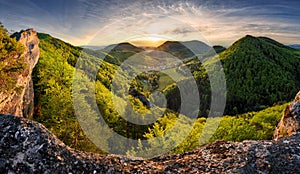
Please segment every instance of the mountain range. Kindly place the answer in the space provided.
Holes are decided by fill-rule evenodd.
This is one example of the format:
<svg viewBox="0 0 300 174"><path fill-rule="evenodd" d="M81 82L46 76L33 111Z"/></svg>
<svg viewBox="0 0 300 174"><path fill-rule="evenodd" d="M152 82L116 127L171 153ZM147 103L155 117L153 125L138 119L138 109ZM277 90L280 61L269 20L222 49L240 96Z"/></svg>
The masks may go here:
<svg viewBox="0 0 300 174"><path fill-rule="evenodd" d="M86 95L76 102L86 103L80 110L85 113L90 113L94 112L89 104L96 103L106 123L112 130L125 137L137 140L152 140L147 144L133 144L120 140L116 141L108 134L101 134L101 142L113 152L132 155L140 153L143 157L152 154L161 154L160 150L177 143L180 144L170 151L170 153L181 153L192 150L198 147L201 133L208 133L204 126L211 119L206 119L210 108L211 94L210 88L211 84L207 71L199 58L209 65L214 63L201 58L210 55L212 48L200 41L190 41L186 42L168 41L157 48L147 49L137 47L129 43L123 43L112 45L100 50L92 50L74 46L47 34L37 33L31 30L22 31L19 35L25 37L23 47L14 39L9 37L7 31L1 29L1 36L10 44L5 44L0 55L4 63L0 64L1 74L0 84L1 94L12 97L0 97L0 109L2 114L24 113L23 117L29 117L43 124L60 139L69 146L77 149L99 153L105 153L95 145L96 141L89 139L95 137L99 126L89 125L92 135L84 131L75 113L72 97L73 80L76 63L80 57L85 59L78 67L80 75L88 77L80 79L84 81L78 93ZM226 49L220 46L213 46L214 58L219 58L226 77L227 91L227 101L224 115L219 126L211 138L204 143L220 140L240 141L250 139L272 139L274 130L281 117L283 109L299 90L300 80L300 51L282 44L272 39L264 37L255 37L247 35ZM174 74L180 74L184 77L183 67L188 68L195 79L200 95L200 109L190 111L198 116L195 123L187 116L178 114L181 110L181 99L178 84L187 82L188 78L182 78L177 84L168 75L157 70L144 72L136 76L130 83L130 89L134 89L142 97L128 96L124 95L124 91L129 93L129 89L119 81L115 79L115 74L122 63L132 56L143 54L144 58L134 63L145 63L155 59L159 63L162 57L156 58L157 53L168 56L178 57L182 64L163 67ZM117 104L125 108L124 115L133 115L132 108L143 116L135 118L147 123L147 112L162 113L155 123L151 124L139 125L126 121L115 107L113 97L117 98ZM162 105L145 105L141 98L151 101L151 94L155 90L166 96L166 108ZM1 125L5 130L16 129L15 127L7 127L8 122L21 122L6 116L2 116ZM6 104L15 98L22 95L18 106L25 107L17 112L12 112L16 106ZM93 114L84 114L84 121L100 119ZM119 73L122 78L128 78L130 69L122 69ZM33 57L37 62L31 74L32 66L26 66ZM169 129L176 123L172 136L164 137ZM187 134L187 138L182 141L178 138L185 134L188 127L192 129ZM216 142L213 146L214 151L220 147L224 144ZM294 104L288 106L290 116L294 111ZM162 145L154 137L164 136ZM34 95L27 95L27 89L34 90ZM127 96L131 104L124 105L125 101ZM286 129L282 122L279 132ZM25 98L31 98L30 102L23 102ZM293 141L297 142L299 137L295 137ZM138 148L131 148L135 145L139 145ZM26 55L23 62L22 54ZM24 112L29 109L31 114ZM23 80L24 83L15 83ZM167 63L172 63L169 58Z"/></svg>
<svg viewBox="0 0 300 174"><path fill-rule="evenodd" d="M279 103L284 103L291 100L297 91L300 81L299 76L300 54L298 50L288 47L272 39L264 37L255 37L248 35L233 43L234 44L225 50L221 47L222 52L217 55L221 61L226 78L227 86L227 101L225 111L225 115L234 115L248 112L261 110ZM180 58L183 62L180 66L184 66L188 67L196 79L200 95L201 106L198 115L200 117L206 117L210 107L210 99L211 95L210 86L210 82L206 70L199 60L194 58L201 55L196 55L184 45L187 45L192 48L199 48L199 53L204 54L205 51L211 51L210 47L199 41L182 42L168 41L150 52L164 52ZM111 89L111 83L114 77L114 73L119 65L124 61L130 57L141 53L146 52L145 56L134 62L137 65L149 62L149 66L154 61L159 62L159 59L149 58L149 53L142 48L139 48L129 43L122 43L109 46L106 49L93 51L91 50L85 50L89 55L104 58L104 62L98 71L97 78L105 87L105 91ZM174 85L174 81L164 74L153 72L156 74L151 74L140 76L133 82L133 86L143 95L148 96L151 90L159 89L166 96L168 108L180 113L180 90ZM41 42L40 46L46 55L41 57L40 62L44 62L44 65L38 64L36 69L39 69L40 73L45 74L43 67L49 67L49 60L44 60L43 57L57 57L55 63L67 61L70 65L75 66L76 58L83 49L76 47L71 47L63 42L48 35L44 38L45 35L39 34ZM58 55L50 54L53 45L65 52L69 50L70 53L67 59ZM180 72L180 67L171 67L172 72L176 73ZM114 107L107 104L103 101L100 105L106 108ZM155 87L149 91L145 91L145 85ZM40 84L45 79L40 77L35 84ZM41 91L46 90L39 85L36 90ZM89 62L86 69L90 69ZM144 84L145 80L148 84ZM40 99L36 101L44 101ZM37 73L35 76L39 77Z"/></svg>
<svg viewBox="0 0 300 174"><path fill-rule="evenodd" d="M296 49L300 49L300 44L294 44L290 45L287 45L290 47Z"/></svg>

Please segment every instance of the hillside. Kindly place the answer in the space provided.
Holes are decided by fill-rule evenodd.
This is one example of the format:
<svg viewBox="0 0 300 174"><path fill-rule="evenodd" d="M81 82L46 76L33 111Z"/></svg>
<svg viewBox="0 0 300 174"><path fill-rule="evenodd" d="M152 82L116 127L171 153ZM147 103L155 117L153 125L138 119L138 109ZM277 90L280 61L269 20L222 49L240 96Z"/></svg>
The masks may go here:
<svg viewBox="0 0 300 174"><path fill-rule="evenodd" d="M104 48L104 50L110 50L108 51L112 50L117 51L122 51L127 50L125 51L139 52L143 50L144 49L142 49L131 44L127 42L123 42L125 43L122 43L110 45Z"/></svg>
<svg viewBox="0 0 300 174"><path fill-rule="evenodd" d="M128 122L122 118L113 101L112 97L116 96L118 100L118 104L126 106L124 95L127 91L123 86L116 86L115 93L111 93L112 82L117 66L101 59L107 54L96 53L91 50L83 50L79 47L75 47L58 39L46 34L38 34L40 41L40 48L41 50L40 59L34 70L33 74L35 93L35 111L33 119L45 125L52 132L66 144L74 148L82 150L100 153L104 153L97 148L86 136L81 127L80 123L75 114L74 107L72 99L73 77L75 71L75 67L74 63L80 58L84 61L78 68L79 71L86 70L81 74L90 78L96 76L95 83L87 82L82 85L79 92L86 95L83 100L77 101L77 103L81 102L88 105L93 96L89 96L90 91L96 90L95 99L100 112L103 118L112 129L121 135L134 139L145 139L144 134L149 132L149 129L153 127L153 124L145 125L138 125ZM128 96L135 110L142 113L141 121L147 121L147 114L149 110L147 108L138 97ZM117 146L111 146L115 152L124 153L132 148L131 146L120 148ZM101 142L108 145L113 137L109 135L103 135ZM176 118L176 115L171 111L167 110L161 117ZM122 74L128 74L128 72L123 71L119 72L122 78L127 78ZM83 112L89 113L91 110L81 108ZM162 109L155 109L153 114L160 111ZM91 120L98 118L91 118L89 115L85 116ZM121 144L125 142L118 141Z"/></svg>
<svg viewBox="0 0 300 174"><path fill-rule="evenodd" d="M235 43L225 51L219 55L224 67L224 71L226 76L227 86L227 100L226 113L231 114L242 113L253 110L258 110L267 106L271 106L276 103L282 101L288 101L292 99L294 94L299 90L300 78L300 59L295 50L268 38L257 38L250 36L246 36Z"/></svg>
<svg viewBox="0 0 300 174"><path fill-rule="evenodd" d="M182 59L190 58L196 56L195 54L203 54L205 53L211 49L211 47L204 43L203 42L194 40L194 41L179 42L177 41L167 41L158 47L157 46L157 50L166 52L178 58L184 60Z"/></svg>
<svg viewBox="0 0 300 174"><path fill-rule="evenodd" d="M281 103L291 100L293 96L299 89L298 87L300 83L300 72L299 68L300 62L300 58L299 51L286 46L272 39L264 37L259 37L258 38L248 35L240 39L227 49L214 58L220 58L226 78L227 92L227 100L226 104L225 115L234 115L252 111L257 111L272 106L277 103ZM210 83L207 71L197 58L185 61L184 66L189 68L193 74L196 80L200 94L200 101L202 101L200 108L199 117L206 116L210 106L209 105L211 96L210 87ZM168 108L176 111L180 111L180 94L176 85L170 84L164 91L168 100ZM212 61L206 61L207 66L213 65L213 58ZM180 83L185 83L184 81Z"/></svg>
<svg viewBox="0 0 300 174"><path fill-rule="evenodd" d="M213 46L213 48L217 54L219 54L226 50L226 48L222 46L218 45L214 45L216 46Z"/></svg>
<svg viewBox="0 0 300 174"><path fill-rule="evenodd" d="M87 138L83 133L75 117L72 101L71 87L74 68L74 64L80 55L87 58L82 68L88 70L88 73L96 72L96 101L102 115L112 128L120 134L129 137L137 139L143 139L153 136L161 136L177 119L176 113L169 111L160 119L156 123L145 126L140 126L133 124L128 124L125 120L120 119L120 115L116 109L112 100L111 87L113 78L117 68L116 64L103 61L99 64L98 70L93 68L92 64L107 56L105 53L97 52L90 50L83 51L81 48L75 47L60 40L44 34L39 34L41 53L40 60L36 67L33 75L34 79L36 98L34 119L42 123L67 144L75 148L95 152L100 152ZM276 75L276 83L273 81L265 81L260 78L251 81L252 74L243 77L243 72L247 70L251 72L251 68L260 67L255 74L261 69L267 72L263 62L258 61L247 61L247 57L232 58L247 51L247 56L261 56L270 55L255 47L268 46L274 49L282 56L282 52L286 51L294 57L293 51L269 42L261 39L248 36L242 39L222 53L220 55L224 64L224 69L228 79L227 84L229 89L228 94L228 98L229 102L226 114L232 115L234 114L263 109L267 105L271 106L275 103L284 100L291 100L284 98L286 95L293 96L296 92L296 81L294 85L289 85L282 89L280 85L276 86L272 85L277 83L286 85L296 79L295 75L298 71L289 67L291 62L280 61L281 63L286 64L284 68L289 70L283 71L281 66L277 69L280 73ZM247 139L270 139L277 123L279 122L280 108L279 109L262 112L258 118L249 125L248 122L256 116L252 114L239 115L236 119L233 117L225 117L217 133L210 141L221 139L236 141L241 141ZM142 95L148 97L151 90L159 89L165 93L169 102L168 107L176 112L180 105L180 100L176 100L176 90L167 86L167 84L171 84L175 81L168 80L166 75L159 74L155 72L140 74L132 83L133 87ZM201 95L201 101L209 101L209 97L210 93L209 88L210 83L204 68L200 66L198 62L192 63L189 61L185 64L193 70ZM205 124L205 119L200 118L189 137L186 141L176 148L170 153L177 153L194 149L200 145L194 142ZM274 101L267 103L262 98L269 97L268 93L258 93L264 90L265 83L270 83L271 86L279 92L274 91ZM146 114L149 110L140 99L130 96L134 109ZM186 120L178 124L176 131L179 131L187 126L191 126L189 118L185 118ZM242 84L246 82L250 84L241 87L258 88L243 95L244 89L239 86L235 86L232 84ZM115 94L120 97L120 104L126 100L123 97L124 89L120 85ZM201 108L203 111L200 116L203 116L209 107L209 102L202 102ZM250 103L242 103L236 96L229 98L236 93L246 98L245 101ZM236 130L251 130L251 133L236 135ZM87 83L81 90L90 91L92 86ZM266 112L270 112L270 118L267 122L263 118ZM178 140L171 138L169 142L165 142L166 146L170 145ZM151 86L147 91L144 81L147 81ZM259 40L255 45L246 46L253 41ZM109 137L104 137L103 142L109 143ZM163 132L155 132L154 129L161 129ZM258 99L251 103L251 97ZM235 122L234 126L229 126L231 122ZM291 60L297 63L298 58ZM282 57L275 56L274 59L279 59ZM270 60L263 56L262 60ZM240 75L243 79L235 78ZM226 68L230 65L233 69ZM157 142L153 141L152 145L146 145L151 146ZM120 74L126 75L125 71ZM283 89L286 93L281 94ZM281 95L282 98L275 98ZM227 134L223 129L228 130ZM277 67L272 64L272 68ZM257 63L262 66L254 65ZM287 71L291 73L286 75ZM118 151L122 149L113 149ZM254 50L258 50L256 54ZM263 75L271 75L267 73ZM284 78L288 78L286 82ZM281 72L283 75L279 76ZM236 103L240 105L233 105Z"/></svg>
<svg viewBox="0 0 300 174"><path fill-rule="evenodd" d="M111 63L117 65L121 65L121 63L131 56L143 51L143 49L135 46L127 42L123 43L121 43L108 46L101 50L99 50L95 52L96 54L91 53L99 58L99 54L106 54L106 55L104 59L106 62Z"/></svg>
<svg viewBox="0 0 300 174"><path fill-rule="evenodd" d="M32 75L34 86L34 91L35 95L34 102L34 114L32 119L38 121L46 126L52 132L65 143L70 146L75 148L84 149L100 153L98 149L85 135L81 129L74 113L72 98L72 81L74 69L77 60L81 54L81 48L75 47L58 39L54 38L47 34L41 33L37 33L40 41L39 47L40 49L40 57Z"/></svg>

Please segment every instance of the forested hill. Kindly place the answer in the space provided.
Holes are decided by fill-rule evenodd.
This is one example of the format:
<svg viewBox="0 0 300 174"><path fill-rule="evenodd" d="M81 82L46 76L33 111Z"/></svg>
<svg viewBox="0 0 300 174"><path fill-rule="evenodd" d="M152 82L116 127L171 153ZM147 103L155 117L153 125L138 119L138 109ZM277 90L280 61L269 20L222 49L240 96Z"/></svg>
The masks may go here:
<svg viewBox="0 0 300 174"><path fill-rule="evenodd" d="M157 50L166 52L180 59L184 59L188 58L196 56L194 55L197 54L201 54L205 53L211 49L211 47L205 43L204 43L200 41L195 40L191 41L182 42L176 41L167 41L158 47Z"/></svg>
<svg viewBox="0 0 300 174"><path fill-rule="evenodd" d="M233 45L219 55L223 65L226 77L227 85L227 100L226 113L231 114L244 113L248 111L258 110L267 106L271 106L276 103L282 101L288 101L292 99L294 94L299 90L300 78L300 59L299 52L296 50L279 43L271 39L263 37L258 38L248 35L233 44Z"/></svg>
<svg viewBox="0 0 300 174"><path fill-rule="evenodd" d="M124 61L128 58L142 51L143 51L143 49L135 46L127 42L123 42L125 43L114 44L106 47L102 50L95 51L90 53L96 56L99 56L99 54L103 54L104 53L106 54L105 61L116 65L121 65L123 61Z"/></svg>

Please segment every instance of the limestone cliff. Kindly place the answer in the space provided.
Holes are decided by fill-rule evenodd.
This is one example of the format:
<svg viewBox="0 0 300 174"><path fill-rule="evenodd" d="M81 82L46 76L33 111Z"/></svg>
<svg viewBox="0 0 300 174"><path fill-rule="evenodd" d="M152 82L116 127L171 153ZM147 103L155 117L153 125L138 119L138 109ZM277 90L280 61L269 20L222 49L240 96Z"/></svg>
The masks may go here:
<svg viewBox="0 0 300 174"><path fill-rule="evenodd" d="M286 107L284 114L281 119L274 133L274 136L272 137L276 138L274 139L295 134L298 132L300 132L300 91L299 91L295 98L293 102Z"/></svg>
<svg viewBox="0 0 300 174"><path fill-rule="evenodd" d="M19 33L15 33L14 36L17 40L25 46L25 52L19 57L24 56L26 67L23 71L17 78L16 86L20 89L20 91L14 90L7 93L0 90L0 114L9 114L22 117L29 117L33 114L34 100L33 84L31 76L32 71L38 61L39 57L39 53L40 53L38 45L39 44L39 40L37 36L37 32L32 29L28 29Z"/></svg>

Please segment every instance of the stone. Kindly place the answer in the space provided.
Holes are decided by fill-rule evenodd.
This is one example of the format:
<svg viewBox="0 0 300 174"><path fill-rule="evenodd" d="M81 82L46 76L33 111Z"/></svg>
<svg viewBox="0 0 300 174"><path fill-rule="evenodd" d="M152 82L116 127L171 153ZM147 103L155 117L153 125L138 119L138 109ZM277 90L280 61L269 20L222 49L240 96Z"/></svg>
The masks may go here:
<svg viewBox="0 0 300 174"><path fill-rule="evenodd" d="M279 123L274 132L273 138L276 139L282 137L291 135L296 133L300 131L300 91L299 91L295 98L293 102L287 106L281 119Z"/></svg>
<svg viewBox="0 0 300 174"><path fill-rule="evenodd" d="M290 136L271 141L251 141L235 142L219 141L208 144L193 151L175 155L166 154L155 157L151 159L146 159L110 154L106 155L102 155L78 151L68 147L41 124L21 117L17 117L9 115L0 115L0 147L1 151L0 160L0 171L3 173L100 173L300 173L300 150L299 146L300 142L300 133L296 133Z"/></svg>

